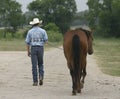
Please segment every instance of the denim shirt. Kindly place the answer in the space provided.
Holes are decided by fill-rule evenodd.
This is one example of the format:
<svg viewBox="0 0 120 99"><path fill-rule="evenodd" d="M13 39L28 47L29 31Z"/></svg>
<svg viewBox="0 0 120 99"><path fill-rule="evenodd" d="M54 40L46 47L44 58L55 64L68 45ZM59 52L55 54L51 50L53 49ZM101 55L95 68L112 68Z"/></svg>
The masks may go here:
<svg viewBox="0 0 120 99"><path fill-rule="evenodd" d="M48 39L48 38L47 34L45 30L37 26L34 27L28 31L25 42L28 44L26 45L35 46L44 46L44 44Z"/></svg>

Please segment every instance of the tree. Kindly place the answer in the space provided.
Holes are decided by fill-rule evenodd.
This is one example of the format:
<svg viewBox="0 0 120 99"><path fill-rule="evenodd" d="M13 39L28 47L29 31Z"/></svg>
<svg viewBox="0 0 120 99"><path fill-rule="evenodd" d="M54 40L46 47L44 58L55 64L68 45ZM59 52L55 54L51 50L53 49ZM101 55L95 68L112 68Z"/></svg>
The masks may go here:
<svg viewBox="0 0 120 99"><path fill-rule="evenodd" d="M112 36L117 37L119 36L120 38L120 27L119 29L120 25L120 12L119 14L120 10L120 4L119 0L97 0L99 1L93 0L88 0L88 3L87 3L89 7L89 12L87 16L89 16L89 20L93 20L92 24L89 25L93 26L96 30L98 29L100 30L96 32L101 32L102 35L102 32L104 36ZM95 22L98 22L97 26L94 25ZM95 3L94 5L98 5L96 6L94 6L93 7L93 3ZM97 18L95 19L94 20L94 15ZM95 13L97 14L94 14Z"/></svg>
<svg viewBox="0 0 120 99"><path fill-rule="evenodd" d="M88 0L87 4L89 8L89 12L87 16L88 22L89 20L89 24L94 30L96 27L98 18L100 10L101 10L100 7L99 0Z"/></svg>
<svg viewBox="0 0 120 99"><path fill-rule="evenodd" d="M37 0L33 1L33 2L29 4L28 8L30 11L34 11L35 15L44 20L44 23L47 24L51 22L51 23L55 23L61 30L63 34L68 28L69 30L70 25L70 21L71 22L73 18L75 13L76 13L76 7L75 0Z"/></svg>
<svg viewBox="0 0 120 99"><path fill-rule="evenodd" d="M120 37L120 4L119 0L114 0L112 4L112 7L113 11L112 9L113 17L113 25L114 29L112 30L115 32L112 33L114 33L116 37ZM114 31L114 30L115 30L116 31Z"/></svg>
<svg viewBox="0 0 120 99"><path fill-rule="evenodd" d="M7 19L8 20L8 24L12 27L13 27L13 28L14 31L13 31L12 35L13 33L13 35L14 37L14 33L17 31L17 27L21 25L22 20L22 16L21 5L18 3L14 1L10 1L10 6L8 7L10 7Z"/></svg>
<svg viewBox="0 0 120 99"><path fill-rule="evenodd" d="M5 27L12 27L13 32L12 30L12 35L14 38L14 32L15 34L18 27L19 26L22 24L24 18L22 14L21 7L21 5L17 2L14 0L0 0L1 3L0 4L1 7L0 12L0 20L2 21L2 25ZM6 32L4 36L6 37Z"/></svg>

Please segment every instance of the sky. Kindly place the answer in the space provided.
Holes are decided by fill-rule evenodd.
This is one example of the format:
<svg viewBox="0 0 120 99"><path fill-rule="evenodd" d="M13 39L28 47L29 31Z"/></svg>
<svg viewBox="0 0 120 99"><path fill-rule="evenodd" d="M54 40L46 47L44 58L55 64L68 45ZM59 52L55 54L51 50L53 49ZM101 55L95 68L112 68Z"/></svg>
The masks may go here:
<svg viewBox="0 0 120 99"><path fill-rule="evenodd" d="M75 0L76 2L77 8L77 12L83 11L87 9L88 9L88 5L87 7L86 2L89 0ZM22 11L25 12L28 10L26 8L29 3L33 1L34 0L15 0L18 1L22 6Z"/></svg>

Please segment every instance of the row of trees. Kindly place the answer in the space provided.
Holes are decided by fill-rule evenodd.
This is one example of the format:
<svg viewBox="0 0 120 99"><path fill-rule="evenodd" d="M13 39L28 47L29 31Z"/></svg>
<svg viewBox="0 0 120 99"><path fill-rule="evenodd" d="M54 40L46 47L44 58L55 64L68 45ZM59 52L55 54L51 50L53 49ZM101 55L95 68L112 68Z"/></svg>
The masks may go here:
<svg viewBox="0 0 120 99"><path fill-rule="evenodd" d="M0 4L1 9L0 10L0 26L8 27L12 28L12 33L13 37L16 32L18 27L25 25L28 25L29 21L32 20L33 17L37 17L43 20L44 25L46 25L49 23L53 23L60 28L60 32L65 33L69 28L71 24L71 23L75 17L74 17L76 14L76 5L75 0L35 0L28 5L28 9L29 11L23 14L21 10L21 5L15 0L0 0L1 3ZM87 19L87 22L91 28L95 30L96 33L105 36L111 36L120 37L120 4L119 0L88 0L87 4L89 8L89 9L86 13L86 17L80 16L80 18L79 20ZM6 31L4 34L4 37L6 37ZM81 18L82 17L84 18Z"/></svg>
<svg viewBox="0 0 120 99"><path fill-rule="evenodd" d="M7 34L6 30L7 31L10 30L8 31L12 30L11 31L13 38L15 33L16 33L18 26L20 26L24 24L24 20L25 18L23 14L22 13L21 9L21 5L17 2L13 0L0 0L1 4L0 2L0 8L1 6L0 11L0 26L3 26L4 27L6 31L5 32L4 34L4 37L6 37L6 32ZM9 29L8 28L9 26Z"/></svg>
<svg viewBox="0 0 120 99"><path fill-rule="evenodd" d="M73 18L75 13L76 13L76 5L75 0L35 0L28 5L28 9L29 11L23 14L21 10L21 5L15 0L0 0L1 3L0 4L1 9L0 10L0 26L9 27L10 27L9 31L10 30L12 29L12 33L13 37L16 32L18 27L27 24L28 26L29 21L32 20L33 17L37 17L43 20L45 25L49 23L55 23L60 29L63 34L68 28L69 30L70 24ZM4 34L4 37L6 37L6 31ZM7 28L6 30L8 30Z"/></svg>
<svg viewBox="0 0 120 99"><path fill-rule="evenodd" d="M33 11L36 16L40 17L40 19L43 19L45 24L51 23L55 23L61 30L62 33L64 33L68 28L69 30L70 24L76 12L76 5L75 0L37 0L33 1L32 3L30 3L28 7L29 11Z"/></svg>
<svg viewBox="0 0 120 99"><path fill-rule="evenodd" d="M87 2L89 9L89 10L87 14L87 18L89 22L90 27L92 27L97 33L98 34L104 36L120 37L120 0L88 0L88 4Z"/></svg>

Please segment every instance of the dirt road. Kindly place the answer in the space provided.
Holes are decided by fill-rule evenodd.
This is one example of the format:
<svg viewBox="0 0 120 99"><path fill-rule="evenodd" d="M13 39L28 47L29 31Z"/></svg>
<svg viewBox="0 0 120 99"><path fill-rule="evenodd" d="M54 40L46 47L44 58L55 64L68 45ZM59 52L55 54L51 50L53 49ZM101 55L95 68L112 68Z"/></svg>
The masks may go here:
<svg viewBox="0 0 120 99"><path fill-rule="evenodd" d="M97 65L93 55L92 56L88 56L87 75L87 76L85 80L85 84L84 89L83 89L81 94L77 94L76 96L72 96L71 94L72 88L71 78L69 74L69 71L67 67L65 57L64 59L63 51L58 49L50 49L49 51L45 51L45 58L44 56L45 62L45 74L44 85L42 86L32 86L32 81L31 64L30 59L31 58L27 57L26 52L0 52L0 99L120 99L120 77L114 77L106 75L103 74L99 69Z"/></svg>

